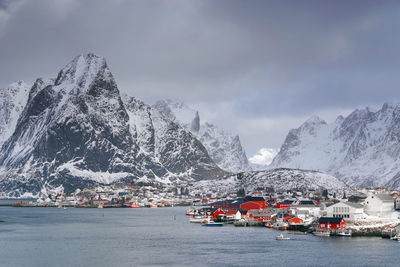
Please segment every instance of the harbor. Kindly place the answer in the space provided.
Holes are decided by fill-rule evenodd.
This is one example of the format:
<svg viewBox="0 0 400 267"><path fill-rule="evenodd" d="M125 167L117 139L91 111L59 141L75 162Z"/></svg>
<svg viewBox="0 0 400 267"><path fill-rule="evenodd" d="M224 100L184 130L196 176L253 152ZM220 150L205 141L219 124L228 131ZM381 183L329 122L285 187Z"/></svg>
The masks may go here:
<svg viewBox="0 0 400 267"><path fill-rule="evenodd" d="M284 231L288 234L304 235L309 234L320 237L354 237L373 236L385 238L396 241L400 241L400 213L395 209L397 202L396 193L391 194L369 190L365 197L359 197L358 203L348 200L345 193L341 200L325 198L312 199L298 198L274 199L271 194L266 198L261 191L241 198L214 202L208 206L188 208L186 215L190 217L189 222L207 225L211 223L218 223L222 226L249 227L262 227L279 231ZM290 240L280 234L276 240Z"/></svg>
<svg viewBox="0 0 400 267"><path fill-rule="evenodd" d="M60 262L65 266L108 266L112 265L125 266L161 265L184 266L212 266L216 263L223 266L248 266L265 265L266 259L270 265L319 266L323 264L331 266L377 266L383 262L387 265L397 265L399 244L395 242L390 242L380 237L333 237L327 238L315 236L311 234L293 234L263 227L236 227L232 224L225 224L221 227L206 227L190 222L185 214L188 207L170 207L155 209L84 209L70 208L66 210L55 208L26 208L0 207L0 220L7 221L0 224L0 257L4 266L49 266L49 262L54 264ZM281 233L291 240L279 241L275 238Z"/></svg>

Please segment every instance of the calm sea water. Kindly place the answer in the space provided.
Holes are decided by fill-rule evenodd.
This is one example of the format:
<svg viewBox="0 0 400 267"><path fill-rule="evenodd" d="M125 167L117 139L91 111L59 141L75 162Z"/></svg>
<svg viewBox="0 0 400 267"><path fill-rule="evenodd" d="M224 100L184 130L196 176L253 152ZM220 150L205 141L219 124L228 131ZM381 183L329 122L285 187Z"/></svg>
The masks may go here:
<svg viewBox="0 0 400 267"><path fill-rule="evenodd" d="M353 238L325 238L308 235L294 235L290 241L275 241L278 232L270 229L252 227L242 228L230 226L211 228L189 223L185 212L186 208L128 209L88 209L68 208L67 210L54 208L24 208L0 207L0 219L7 222L0 222L0 266L141 266L145 265L198 266L268 266L272 265L285 266L400 266L400 243L373 237Z"/></svg>

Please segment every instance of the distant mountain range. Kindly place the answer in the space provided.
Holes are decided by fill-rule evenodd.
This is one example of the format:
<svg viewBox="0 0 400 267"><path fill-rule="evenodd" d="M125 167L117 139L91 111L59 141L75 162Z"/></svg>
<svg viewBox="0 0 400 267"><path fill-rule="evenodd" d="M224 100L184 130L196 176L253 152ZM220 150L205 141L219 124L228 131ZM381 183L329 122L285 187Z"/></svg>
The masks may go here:
<svg viewBox="0 0 400 267"><path fill-rule="evenodd" d="M0 152L0 192L6 192L8 196L19 196L27 192L34 194L60 188L69 191L101 183L151 181L167 183L175 183L222 177L227 174L213 162L204 146L189 132L179 124L171 120L155 109L132 97L121 97L116 83L103 57L93 54L79 55L63 68L54 79L37 79L30 89L22 81L1 90L0 101L0 121L2 125L0 135L2 146Z"/></svg>
<svg viewBox="0 0 400 267"><path fill-rule="evenodd" d="M323 120L317 117L312 117L296 129L292 129L288 134L279 152L271 164L271 168L283 167L315 170L328 173L351 185L361 187L381 186L391 188L400 188L400 104L391 104L385 103L379 111L372 111L368 108L364 109L357 109L346 117L339 116L333 123L328 124Z"/></svg>
<svg viewBox="0 0 400 267"><path fill-rule="evenodd" d="M241 187L251 190L261 187L274 187L282 190L297 187L316 189L325 188L338 191L347 190L347 184L354 186L382 186L400 189L400 104L384 104L380 110L374 112L369 109L356 110L345 118L340 116L331 125L317 117L312 117L299 127L289 132L284 143L266 171L251 171L263 169L277 151L263 149L249 162L238 136L227 132L210 123L202 122L199 112L182 103L169 100L158 101L153 107L131 96L121 94L104 58L94 54L78 55L59 72L56 78L46 79L38 78L31 87L20 80L0 90L0 196L17 197L27 193L32 195L63 190L70 193L76 189L101 184L143 182L158 182L172 185L191 184L194 190L219 190L234 191Z"/></svg>

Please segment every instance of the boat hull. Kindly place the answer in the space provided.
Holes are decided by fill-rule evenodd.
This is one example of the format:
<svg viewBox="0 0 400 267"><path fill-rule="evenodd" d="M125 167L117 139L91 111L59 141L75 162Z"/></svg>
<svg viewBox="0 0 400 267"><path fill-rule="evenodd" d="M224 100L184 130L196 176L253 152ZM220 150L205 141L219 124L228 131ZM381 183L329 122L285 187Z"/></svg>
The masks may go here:
<svg viewBox="0 0 400 267"><path fill-rule="evenodd" d="M203 226L210 227L221 227L224 225L221 223L206 223L202 225L205 225Z"/></svg>

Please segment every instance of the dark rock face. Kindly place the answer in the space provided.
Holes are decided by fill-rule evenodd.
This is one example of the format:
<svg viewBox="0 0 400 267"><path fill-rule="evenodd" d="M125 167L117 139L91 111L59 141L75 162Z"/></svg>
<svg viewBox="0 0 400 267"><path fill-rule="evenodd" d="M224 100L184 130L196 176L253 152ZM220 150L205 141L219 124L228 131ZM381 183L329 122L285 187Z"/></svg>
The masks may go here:
<svg viewBox="0 0 400 267"><path fill-rule="evenodd" d="M243 171L251 169L245 151L241 145L239 136L231 134L222 130L215 125L205 122L201 123L199 112L192 109L182 102L177 102L170 100L160 100L152 107L155 109L168 119L175 122L189 131L203 144L213 161L222 169L232 173Z"/></svg>
<svg viewBox="0 0 400 267"><path fill-rule="evenodd" d="M139 179L153 179L157 177L168 180L166 176L187 179L205 179L215 175L220 176L225 174L212 161L202 145L190 134L177 125L160 116L158 118L159 130L152 123L154 118L150 107L138 101L124 104L114 79L103 58L92 54L78 56L61 71L55 80L44 81L40 78L36 81L29 94L28 102L19 119L13 135L5 142L0 155L1 174L0 179L0 191L13 192L17 195L26 192L36 193L45 188L54 188L62 186L66 192L100 183L111 183L119 181L133 182ZM141 127L148 121L148 128Z"/></svg>
<svg viewBox="0 0 400 267"><path fill-rule="evenodd" d="M198 133L200 129L200 119L198 111L196 111L196 115L191 124L191 132L193 132Z"/></svg>

